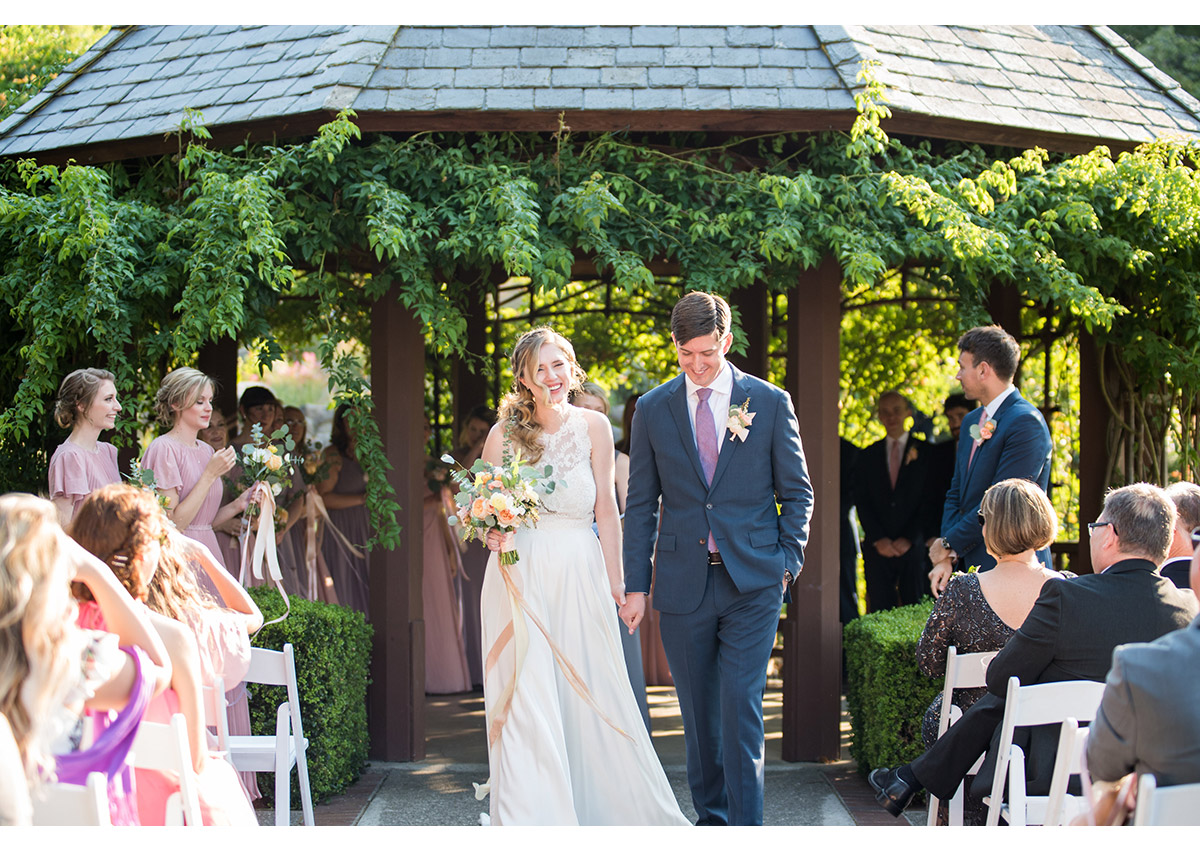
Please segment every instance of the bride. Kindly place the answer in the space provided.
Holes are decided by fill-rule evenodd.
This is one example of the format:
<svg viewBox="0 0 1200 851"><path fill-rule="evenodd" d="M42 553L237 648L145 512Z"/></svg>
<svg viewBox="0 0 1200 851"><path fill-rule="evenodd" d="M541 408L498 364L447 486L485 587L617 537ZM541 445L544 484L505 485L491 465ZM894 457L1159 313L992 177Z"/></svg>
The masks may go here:
<svg viewBox="0 0 1200 851"><path fill-rule="evenodd" d="M487 437L482 458L499 465L507 450L536 468L552 464L556 489L544 498L537 528L522 527L513 535L518 563L503 567L496 556L504 537L490 531L486 545L492 550L482 588L482 623L490 781L490 816L492 825L599 825L686 824L647 733L628 680L612 603L624 603L621 532L615 498L612 430L604 414L568 405L569 394L584 378L568 340L544 326L524 333L512 353L513 390L502 401L499 421ZM591 530L594 515L599 536Z"/></svg>

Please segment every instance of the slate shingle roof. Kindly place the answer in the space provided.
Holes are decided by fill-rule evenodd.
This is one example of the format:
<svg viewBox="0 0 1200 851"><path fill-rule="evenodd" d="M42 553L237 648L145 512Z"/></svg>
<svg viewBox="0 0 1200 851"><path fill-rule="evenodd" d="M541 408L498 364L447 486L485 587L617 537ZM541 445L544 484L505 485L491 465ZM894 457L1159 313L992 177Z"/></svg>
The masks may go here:
<svg viewBox="0 0 1200 851"><path fill-rule="evenodd" d="M199 110L210 129L353 108L361 115L490 115L514 113L624 113L613 130L647 115L852 113L860 62L875 59L898 126L942 128L937 134L954 139L953 124L972 124L1128 143L1170 134L1200 135L1200 104L1104 26L526 26L468 27L196 25L116 27L46 89L0 125L0 155L32 154L160 136L179 126L185 107Z"/></svg>

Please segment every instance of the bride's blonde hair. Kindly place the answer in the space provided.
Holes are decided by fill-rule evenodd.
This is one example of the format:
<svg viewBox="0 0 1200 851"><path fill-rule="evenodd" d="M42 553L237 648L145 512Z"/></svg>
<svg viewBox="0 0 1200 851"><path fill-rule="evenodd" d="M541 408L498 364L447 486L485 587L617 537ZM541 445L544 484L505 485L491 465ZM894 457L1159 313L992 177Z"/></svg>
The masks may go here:
<svg viewBox="0 0 1200 851"><path fill-rule="evenodd" d="M53 757L46 749L40 729L62 703L74 682L72 664L78 671L79 657L71 658L68 638L74 631L74 609L68 589L68 574L55 532L58 525L55 507L44 499L24 494L10 494L0 497L0 710L9 722L30 782L53 777Z"/></svg>
<svg viewBox="0 0 1200 851"><path fill-rule="evenodd" d="M543 394L543 401L549 403L549 390L536 376L541 348L547 343L555 345L563 352L570 366L569 384L565 398L578 391L587 376L579 366L573 347L566 338L548 326L540 326L524 333L515 344L511 357L511 369L513 376L512 390L501 399L499 415L504 424L506 438L520 450L523 461L533 463L540 460L543 448L540 442L543 429L536 419L536 401L533 391L519 380L523 377Z"/></svg>

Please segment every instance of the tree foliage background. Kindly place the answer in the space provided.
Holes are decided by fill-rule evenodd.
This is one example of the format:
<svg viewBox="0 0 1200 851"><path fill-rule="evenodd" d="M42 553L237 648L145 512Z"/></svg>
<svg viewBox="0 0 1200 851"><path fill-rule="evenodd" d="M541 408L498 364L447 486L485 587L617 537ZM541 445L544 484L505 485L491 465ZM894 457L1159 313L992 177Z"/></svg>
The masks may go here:
<svg viewBox="0 0 1200 851"><path fill-rule="evenodd" d="M682 287L729 293L765 280L780 316L796 278L830 255L843 269L842 430L861 444L874 436L873 400L887 386L907 391L921 410L934 412L949 388L954 341L963 329L989 320L988 300L1001 289L1016 290L1022 303L1027 356L1022 388L1034 402L1055 408L1056 480L1069 482L1076 467L1070 353L1080 332L1094 333L1102 344L1112 413L1111 482L1191 473L1200 375L1200 270L1195 262L1200 216L1196 143L1164 140L1115 157L1103 148L1072 157L917 139L888 138L886 94L865 68L853 132L756 136L573 134L565 124L554 134L420 134L362 138L350 112L334 118L311 141L216 150L208 147L201 114L182 115L177 154L95 167L0 163L0 489L38 489L49 450L62 439L47 415L60 379L78 365L104 365L116 373L128 410L114 442L135 445L149 429L150 400L162 375L217 339L236 338L269 366L295 341L315 340L338 401L352 402L378 542L393 547L400 539L361 348L374 300L395 297L422 322L433 361L487 354L467 337L467 308L500 280L527 279L528 298L501 307L509 337L550 308L594 374L624 393L652 384L672 370L661 317ZM578 258L594 260L599 289L571 278ZM672 263L679 273L666 280L650 271L651 260ZM781 325L772 346L787 345ZM1057 379L1045 382L1045 361Z"/></svg>
<svg viewBox="0 0 1200 851"><path fill-rule="evenodd" d="M62 26L4 25L0 27L0 121L6 117L55 78L60 71L81 55L111 27L107 26L68 25Z"/></svg>

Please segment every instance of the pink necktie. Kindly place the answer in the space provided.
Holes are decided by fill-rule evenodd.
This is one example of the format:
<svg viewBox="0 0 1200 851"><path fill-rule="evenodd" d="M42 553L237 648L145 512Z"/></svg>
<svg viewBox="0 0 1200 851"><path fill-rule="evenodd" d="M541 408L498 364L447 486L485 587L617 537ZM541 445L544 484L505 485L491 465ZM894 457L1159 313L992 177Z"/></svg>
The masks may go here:
<svg viewBox="0 0 1200 851"><path fill-rule="evenodd" d="M717 463L718 455L716 426L712 412L708 404L708 399L712 392L711 388L699 388L696 393L699 400L695 416L695 423L697 446L707 485L711 484ZM711 531L708 538L708 552L718 552Z"/></svg>
<svg viewBox="0 0 1200 851"><path fill-rule="evenodd" d="M971 451L969 456L967 469L969 470L973 461L974 456L982 441L977 440L973 441ZM986 411L985 411L978 424L981 430L988 419Z"/></svg>
<svg viewBox="0 0 1200 851"><path fill-rule="evenodd" d="M899 440L893 440L889 460L889 470L891 485L895 490L901 463L901 445Z"/></svg>

